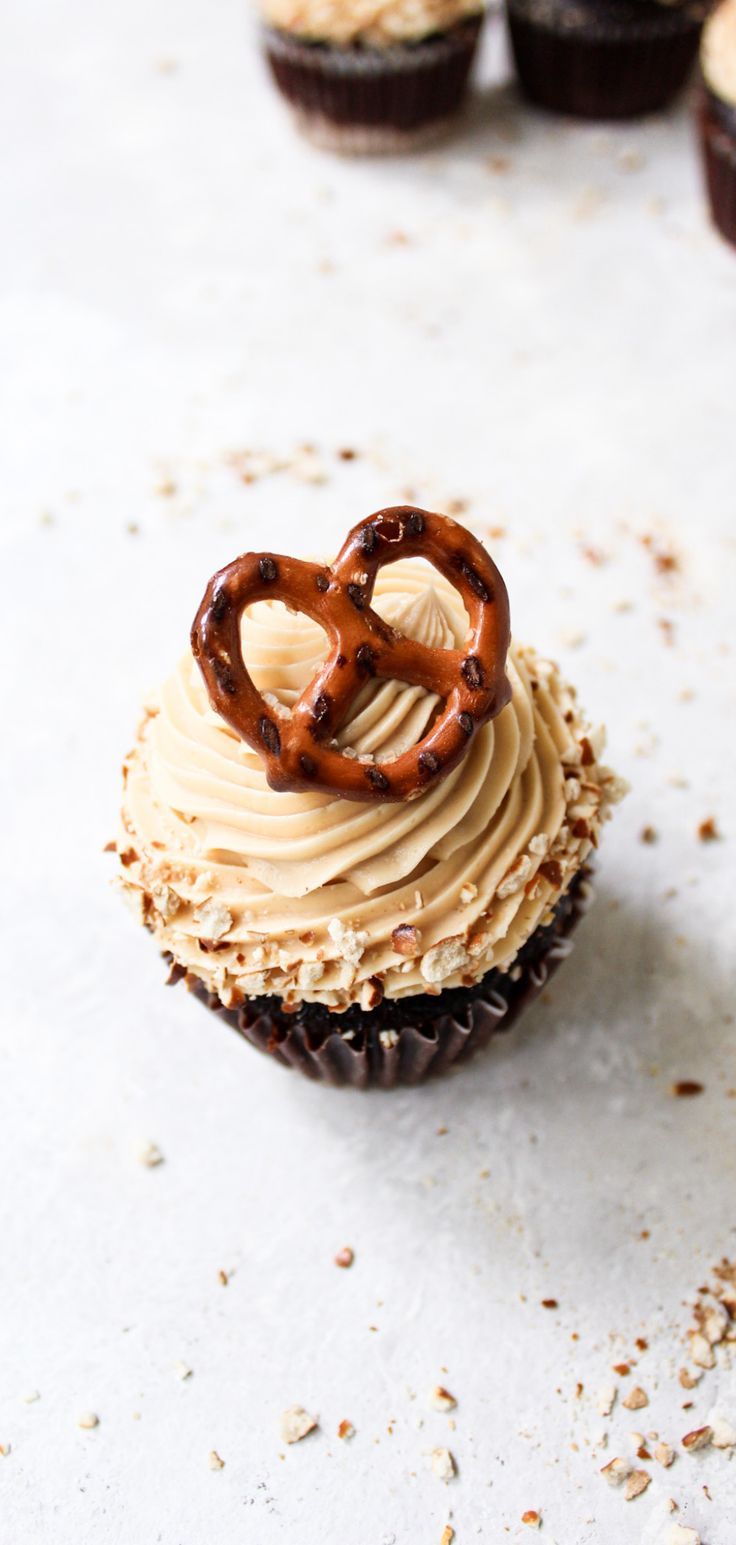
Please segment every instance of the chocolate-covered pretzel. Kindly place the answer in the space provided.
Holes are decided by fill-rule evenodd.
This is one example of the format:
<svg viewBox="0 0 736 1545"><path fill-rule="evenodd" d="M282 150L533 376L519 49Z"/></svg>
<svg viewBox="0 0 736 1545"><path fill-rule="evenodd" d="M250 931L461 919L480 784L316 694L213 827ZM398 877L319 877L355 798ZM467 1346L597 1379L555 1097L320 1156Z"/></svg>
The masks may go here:
<svg viewBox="0 0 736 1545"><path fill-rule="evenodd" d="M262 757L269 785L279 791L320 790L363 802L410 800L445 777L465 757L477 729L499 713L512 696L504 668L510 639L508 597L502 577L478 539L451 519L406 505L381 510L353 528L332 567L270 554L245 554L218 572L209 583L192 628L192 650L200 666L212 707ZM331 644L326 660L295 703L288 719L276 716L253 683L242 658L240 624L243 609L259 600L277 599L321 625ZM371 607L376 575L383 566L406 557L420 557L429 561L459 593L468 613L469 629L463 650L434 649L407 637L384 621ZM334 741L358 692L370 676L422 686L445 704L421 741L398 756L378 763L343 754Z"/></svg>

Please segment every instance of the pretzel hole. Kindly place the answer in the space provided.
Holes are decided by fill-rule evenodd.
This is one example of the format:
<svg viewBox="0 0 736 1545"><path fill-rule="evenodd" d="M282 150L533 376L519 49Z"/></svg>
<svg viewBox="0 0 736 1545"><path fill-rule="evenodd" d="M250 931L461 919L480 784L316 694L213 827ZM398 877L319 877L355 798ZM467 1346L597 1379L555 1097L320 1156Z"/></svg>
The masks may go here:
<svg viewBox="0 0 736 1545"><path fill-rule="evenodd" d="M430 647L438 652L447 652L462 647L470 625L470 618L461 595L455 590L450 598L445 589L445 583L434 566L424 559L411 559L411 571L402 576L404 586L411 584L411 591L403 587L400 593L389 590L383 592L377 587L371 608L387 623L405 636Z"/></svg>
<svg viewBox="0 0 736 1545"><path fill-rule="evenodd" d="M336 736L335 744L343 754L360 758L368 757L377 766L387 764L424 739L443 711L444 703L422 687L399 681L369 681L356 697L347 719Z"/></svg>
<svg viewBox="0 0 736 1545"><path fill-rule="evenodd" d="M278 599L257 602L245 609L241 622L241 648L245 665L254 684L271 707L278 703L282 712L280 716L288 717L294 703L324 661L329 651L330 641L324 628L305 614L296 612Z"/></svg>

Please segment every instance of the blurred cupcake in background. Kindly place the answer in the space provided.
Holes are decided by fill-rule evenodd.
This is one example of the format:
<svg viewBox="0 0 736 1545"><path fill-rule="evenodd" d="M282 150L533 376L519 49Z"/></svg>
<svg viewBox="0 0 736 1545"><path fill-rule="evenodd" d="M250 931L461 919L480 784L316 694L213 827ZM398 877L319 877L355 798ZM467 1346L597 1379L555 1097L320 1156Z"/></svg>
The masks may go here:
<svg viewBox="0 0 736 1545"><path fill-rule="evenodd" d="M620 119L637 117L665 108L684 85L696 57L701 28L711 0L506 0L511 43L521 86L532 101L548 109L588 119Z"/></svg>
<svg viewBox="0 0 736 1545"><path fill-rule="evenodd" d="M485 0L260 0L265 54L276 85L294 113L299 128L318 145L343 153L383 153L410 150L441 134L461 104L479 38Z"/></svg>
<svg viewBox="0 0 736 1545"><path fill-rule="evenodd" d="M704 28L700 54L702 83L699 107L699 121L707 185L713 219L718 230L732 245L736 246L736 0L722 0Z"/></svg>

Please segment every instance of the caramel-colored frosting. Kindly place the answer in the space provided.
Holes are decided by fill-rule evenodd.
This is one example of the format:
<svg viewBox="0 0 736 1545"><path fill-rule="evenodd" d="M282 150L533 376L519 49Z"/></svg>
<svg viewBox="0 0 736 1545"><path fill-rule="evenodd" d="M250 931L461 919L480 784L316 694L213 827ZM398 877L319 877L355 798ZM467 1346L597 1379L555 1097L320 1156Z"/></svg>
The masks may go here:
<svg viewBox="0 0 736 1545"><path fill-rule="evenodd" d="M338 1008L473 983L493 967L510 968L524 941L543 922L588 855L611 805L623 792L621 781L599 762L604 736L589 730L557 668L527 648L513 648L507 664L513 699L497 718L479 731L464 761L439 785L412 802L364 805L326 793L277 793L269 788L260 759L210 707L200 672L189 652L149 708L126 764L119 883L162 947L230 1007L259 994L274 994L291 1004L309 1000ZM325 656L325 637L314 623L274 602L258 602L242 619L243 653L255 682L276 715L285 715ZM420 562L402 561L378 575L374 606L408 635L434 648L462 647L468 620L457 592ZM382 761L421 739L438 700L417 686L372 680L366 684L338 738L341 747Z"/></svg>
<svg viewBox="0 0 736 1545"><path fill-rule="evenodd" d="M268 24L307 40L342 45L363 44L377 48L417 40L446 31L468 17L480 14L485 0L260 0L260 9Z"/></svg>
<svg viewBox="0 0 736 1545"><path fill-rule="evenodd" d="M723 101L736 108L736 0L722 0L705 24L701 44L701 68L706 84L713 93Z"/></svg>

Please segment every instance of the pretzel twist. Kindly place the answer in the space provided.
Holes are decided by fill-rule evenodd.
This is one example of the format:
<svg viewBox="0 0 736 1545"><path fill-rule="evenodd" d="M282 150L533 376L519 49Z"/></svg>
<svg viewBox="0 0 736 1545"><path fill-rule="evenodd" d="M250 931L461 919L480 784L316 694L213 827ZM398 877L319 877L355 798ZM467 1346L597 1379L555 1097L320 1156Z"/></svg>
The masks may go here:
<svg viewBox="0 0 736 1545"><path fill-rule="evenodd" d="M479 541L451 519L406 505L381 510L353 527L332 567L266 553L242 555L212 577L192 627L191 641L213 709L262 757L269 785L276 791L322 791L365 802L409 800L440 781L464 758L479 727L500 713L512 694L504 669L510 640L508 597L501 575ZM288 720L276 717L252 681L242 657L240 623L243 610L259 600L278 599L323 627L331 645L326 659L296 702ZM435 649L408 638L384 621L371 607L376 577L381 567L407 557L426 558L461 595L470 621L464 649ZM344 755L333 742L358 692L370 677L397 680L421 687L441 698L445 705L420 742L391 760L375 763Z"/></svg>

